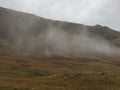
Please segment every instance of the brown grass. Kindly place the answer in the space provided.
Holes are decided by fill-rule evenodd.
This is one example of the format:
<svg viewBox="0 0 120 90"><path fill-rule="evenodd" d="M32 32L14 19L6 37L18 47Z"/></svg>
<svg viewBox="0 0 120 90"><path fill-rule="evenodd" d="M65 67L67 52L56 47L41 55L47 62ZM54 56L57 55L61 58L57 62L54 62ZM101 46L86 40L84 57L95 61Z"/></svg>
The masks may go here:
<svg viewBox="0 0 120 90"><path fill-rule="evenodd" d="M33 56L27 55L21 55L18 51L18 53L4 51L0 50L0 90L120 90L120 72L119 59L115 59L116 61L113 59L106 57L108 58L100 58L92 56L90 59L89 57L83 58L84 57L74 59L62 58L42 58L36 57L38 58L33 58Z"/></svg>

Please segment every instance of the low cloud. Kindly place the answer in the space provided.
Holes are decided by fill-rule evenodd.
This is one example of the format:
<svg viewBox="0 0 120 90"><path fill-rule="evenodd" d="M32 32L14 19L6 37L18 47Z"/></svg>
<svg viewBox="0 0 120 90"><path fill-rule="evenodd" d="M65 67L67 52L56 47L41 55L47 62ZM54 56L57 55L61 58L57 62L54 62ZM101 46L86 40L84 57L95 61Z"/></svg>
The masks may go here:
<svg viewBox="0 0 120 90"><path fill-rule="evenodd" d="M36 35L32 34L28 31L18 37L18 36L14 34L15 35L14 40L15 38L15 42L12 46L18 50L22 50L26 52L36 53L36 54L44 57L45 56L56 56L73 57L77 57L94 55L95 57L96 55L103 56L115 56L119 54L120 52L120 50L116 47L112 45L106 40L102 38L96 36L92 36L91 38L90 32L86 31L88 29L81 31L83 32L76 33L75 31L71 33L71 31L63 30L61 28L57 28L53 26L54 27L50 27L47 29L42 31Z"/></svg>

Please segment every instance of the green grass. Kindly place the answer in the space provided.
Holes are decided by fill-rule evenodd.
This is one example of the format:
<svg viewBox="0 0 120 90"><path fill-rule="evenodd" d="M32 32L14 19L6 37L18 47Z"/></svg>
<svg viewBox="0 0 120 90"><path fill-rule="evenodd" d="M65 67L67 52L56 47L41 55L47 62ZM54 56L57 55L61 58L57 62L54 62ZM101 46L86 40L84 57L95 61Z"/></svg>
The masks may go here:
<svg viewBox="0 0 120 90"><path fill-rule="evenodd" d="M28 88L20 88L8 87L0 87L0 90L31 90Z"/></svg>
<svg viewBox="0 0 120 90"><path fill-rule="evenodd" d="M30 77L43 77L52 75L52 73L48 73L47 71L47 73L43 73L31 72L30 73L24 72L0 72L0 76L4 76L2 75L7 76L11 77L9 76L16 77L27 77L25 78Z"/></svg>

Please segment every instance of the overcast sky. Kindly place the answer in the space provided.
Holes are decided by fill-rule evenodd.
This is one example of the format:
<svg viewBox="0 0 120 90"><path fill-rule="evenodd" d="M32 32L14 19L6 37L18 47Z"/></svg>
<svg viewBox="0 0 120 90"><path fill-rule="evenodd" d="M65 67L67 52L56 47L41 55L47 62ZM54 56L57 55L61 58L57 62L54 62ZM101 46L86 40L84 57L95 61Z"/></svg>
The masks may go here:
<svg viewBox="0 0 120 90"><path fill-rule="evenodd" d="M108 26L116 30L119 30L120 32L120 0L0 0L0 6L9 8L14 9L20 11L22 11L32 13L37 15L40 16L53 19L62 20L67 21L80 23L90 25L100 24L104 26Z"/></svg>

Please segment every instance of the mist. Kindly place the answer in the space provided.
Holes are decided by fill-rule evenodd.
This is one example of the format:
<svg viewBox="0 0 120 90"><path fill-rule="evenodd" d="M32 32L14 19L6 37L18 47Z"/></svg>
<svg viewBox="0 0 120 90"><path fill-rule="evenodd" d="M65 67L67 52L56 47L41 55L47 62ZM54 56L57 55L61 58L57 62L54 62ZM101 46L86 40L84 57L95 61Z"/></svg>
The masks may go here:
<svg viewBox="0 0 120 90"><path fill-rule="evenodd" d="M12 45L15 49L19 51L23 50L24 52L28 52L39 55L41 57L52 57L56 56L67 57L71 57L71 58L75 57L88 56L92 55L97 56L95 55L104 56L118 56L120 52L119 48L116 47L109 42L103 38L95 35L96 36L91 36L91 34L87 28L84 28L84 30L77 32L73 30L73 32L70 31L72 30L64 30L60 27L50 26L48 28L44 30L39 30L41 31L37 33L33 32L32 33L28 30L24 31L24 30L25 29L21 30L21 34L15 33L13 32L14 37L15 41Z"/></svg>

